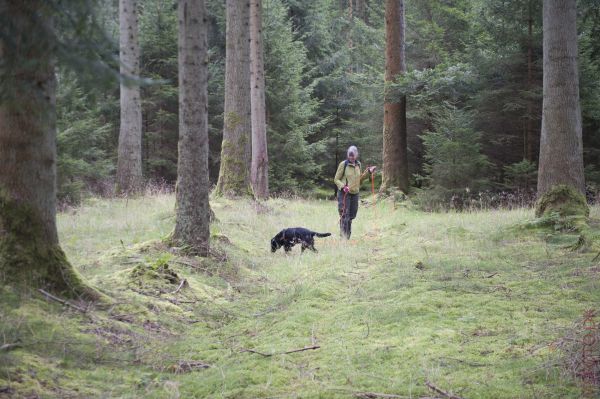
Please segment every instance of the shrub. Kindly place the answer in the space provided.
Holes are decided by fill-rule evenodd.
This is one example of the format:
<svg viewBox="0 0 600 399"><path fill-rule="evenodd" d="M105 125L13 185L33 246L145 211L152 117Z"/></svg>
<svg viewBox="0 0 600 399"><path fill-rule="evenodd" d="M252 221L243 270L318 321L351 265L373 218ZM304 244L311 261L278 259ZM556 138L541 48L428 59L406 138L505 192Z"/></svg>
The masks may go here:
<svg viewBox="0 0 600 399"><path fill-rule="evenodd" d="M425 163L424 168L425 176L416 176L424 185L424 189L419 194L422 203L426 203L430 205L445 204L454 197L462 197L466 193L477 193L488 188L490 184L486 174L490 164L486 156L481 153L480 134L473 129L472 124L473 119L470 112L454 108L446 108L439 112L435 117L433 129L424 133L421 137L425 151Z"/></svg>

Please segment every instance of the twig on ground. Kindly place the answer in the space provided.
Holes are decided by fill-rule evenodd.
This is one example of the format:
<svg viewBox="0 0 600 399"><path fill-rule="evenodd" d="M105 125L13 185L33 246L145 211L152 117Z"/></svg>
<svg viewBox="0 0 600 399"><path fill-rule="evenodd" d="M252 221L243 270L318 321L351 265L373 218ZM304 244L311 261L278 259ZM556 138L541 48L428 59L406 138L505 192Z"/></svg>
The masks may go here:
<svg viewBox="0 0 600 399"><path fill-rule="evenodd" d="M499 275L499 273L497 272L493 272L495 273L490 274L484 277L487 278L491 278L497 275Z"/></svg>
<svg viewBox="0 0 600 399"><path fill-rule="evenodd" d="M484 367L488 365L481 363L479 363L469 362L461 359L449 357L442 357L438 358L441 360L444 359L458 362L473 367Z"/></svg>
<svg viewBox="0 0 600 399"><path fill-rule="evenodd" d="M445 391L439 388L432 383L426 380L425 384L427 387L436 393L441 395L449 399L464 399L461 397Z"/></svg>
<svg viewBox="0 0 600 399"><path fill-rule="evenodd" d="M198 300L178 300L174 298L166 298L166 300L176 305L183 304L193 304L198 302Z"/></svg>
<svg viewBox="0 0 600 399"><path fill-rule="evenodd" d="M141 263L145 262L141 259L131 259L133 260L129 260L121 262L122 265L126 265L133 264Z"/></svg>
<svg viewBox="0 0 600 399"><path fill-rule="evenodd" d="M261 312L255 313L251 315L254 317L260 317L272 312L276 310L276 307L272 306L274 307L270 307Z"/></svg>
<svg viewBox="0 0 600 399"><path fill-rule="evenodd" d="M185 265L193 268L197 268L199 265L200 264L196 264L182 260L183 259L179 259L172 261L175 263Z"/></svg>
<svg viewBox="0 0 600 399"><path fill-rule="evenodd" d="M182 279L179 285L176 290L175 290L170 294L175 294L179 292L183 287L189 285L186 279L184 279L186 278Z"/></svg>
<svg viewBox="0 0 600 399"><path fill-rule="evenodd" d="M361 399L420 399L440 399L439 397L425 396L406 396L394 394L381 393L377 392L354 392L349 390L341 389L335 389L337 390L346 391L350 391L354 397Z"/></svg>
<svg viewBox="0 0 600 399"><path fill-rule="evenodd" d="M283 352L268 353L264 353L251 349L247 349L243 348L241 351L242 353L245 352L252 353L260 355L264 357L269 357L277 355L282 355L300 352L310 350L315 350L320 348L320 346L318 345L312 345L314 346L310 346L298 349L291 350Z"/></svg>
<svg viewBox="0 0 600 399"><path fill-rule="evenodd" d="M171 371L177 374L195 371L195 370L206 369L212 367L208 364L204 363L200 361L180 361L171 367Z"/></svg>
<svg viewBox="0 0 600 399"><path fill-rule="evenodd" d="M358 398L363 399L375 399L379 398L388 399L405 399L408 397L399 395L382 393L372 392L355 392L353 395Z"/></svg>
<svg viewBox="0 0 600 399"><path fill-rule="evenodd" d="M120 321L128 321L127 318L136 315L146 313L145 309L141 311L139 311L125 314L109 315L110 318Z"/></svg>
<svg viewBox="0 0 600 399"><path fill-rule="evenodd" d="M53 300L77 310L83 313L87 313L87 309L82 308L67 301L63 299L57 297L49 293L42 289L38 289L39 292L43 294L46 298Z"/></svg>

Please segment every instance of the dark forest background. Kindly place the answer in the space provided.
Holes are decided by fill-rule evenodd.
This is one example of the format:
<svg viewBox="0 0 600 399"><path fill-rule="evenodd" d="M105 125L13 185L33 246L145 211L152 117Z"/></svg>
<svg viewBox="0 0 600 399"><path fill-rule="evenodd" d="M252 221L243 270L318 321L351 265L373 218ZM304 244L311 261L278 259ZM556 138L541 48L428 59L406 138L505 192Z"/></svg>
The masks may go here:
<svg viewBox="0 0 600 399"><path fill-rule="evenodd" d="M474 198L484 191L500 201L507 196L533 198L535 190L542 103L542 0L406 0L406 52L408 72L394 89L407 95L409 166L415 197L430 209L436 203L447 203L458 196ZM332 175L350 143L358 146L363 164L380 164L382 143L384 52L384 0L264 0L264 26L267 118L271 192L278 193L333 193ZM119 85L116 78L99 85L92 79L65 70L58 73L58 184L60 202L74 206L87 195L110 195L113 191L119 129ZM174 186L177 173L178 111L177 69L177 13L174 1L146 0L140 3L140 31L143 119L143 172L147 183ZM579 0L578 11L580 85L586 179L591 194L600 188L600 5L596 0ZM209 90L210 178L213 185L218 177L223 123L225 40L225 1L207 1L210 17L209 48ZM112 33L115 56L118 60L118 3L111 0L99 4L98 14L107 31Z"/></svg>

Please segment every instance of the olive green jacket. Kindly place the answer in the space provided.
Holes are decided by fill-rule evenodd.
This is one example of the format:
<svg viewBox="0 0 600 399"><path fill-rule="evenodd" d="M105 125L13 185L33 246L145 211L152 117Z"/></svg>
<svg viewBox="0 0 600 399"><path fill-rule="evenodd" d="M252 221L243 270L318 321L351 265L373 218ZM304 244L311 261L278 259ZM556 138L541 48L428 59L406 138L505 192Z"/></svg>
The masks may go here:
<svg viewBox="0 0 600 399"><path fill-rule="evenodd" d="M349 193L353 194L357 194L363 181L367 178L368 174L368 169L361 173L360 164L359 162L355 162L355 164L349 163L346 167L344 173L344 169L346 161L344 160L339 164L334 178L334 182L338 188L338 189L342 190L345 185L347 184L349 188Z"/></svg>

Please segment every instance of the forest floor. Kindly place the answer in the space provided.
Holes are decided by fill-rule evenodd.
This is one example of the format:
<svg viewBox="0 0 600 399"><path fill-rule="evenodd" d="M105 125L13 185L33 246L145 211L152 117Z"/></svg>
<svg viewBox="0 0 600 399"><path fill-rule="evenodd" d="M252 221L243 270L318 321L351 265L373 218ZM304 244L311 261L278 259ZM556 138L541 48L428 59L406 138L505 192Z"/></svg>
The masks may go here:
<svg viewBox="0 0 600 399"><path fill-rule="evenodd" d="M534 215L531 209L461 213L425 213L384 202L360 208L352 240L345 242L337 238L337 215L335 202L274 199L264 205L220 199L211 202L218 219L212 226L213 257L205 259L186 257L161 243L174 225L173 195L157 195L133 200L91 200L79 208L59 215L60 240L70 260L90 283L112 297L112 303L82 311L47 300L35 291L25 298L6 287L0 289L0 343L18 345L0 349L0 397L243 398L375 398L369 391L405 398L446 397L427 387L426 383L463 398L578 398L582 392L581 384L567 372L579 349L573 346L585 310L600 307L600 261L593 259L598 251L566 249L578 237L522 227ZM317 239L318 253L270 253L268 240L282 228L297 226L335 233L332 237ZM594 207L591 217L600 219L600 208Z"/></svg>

